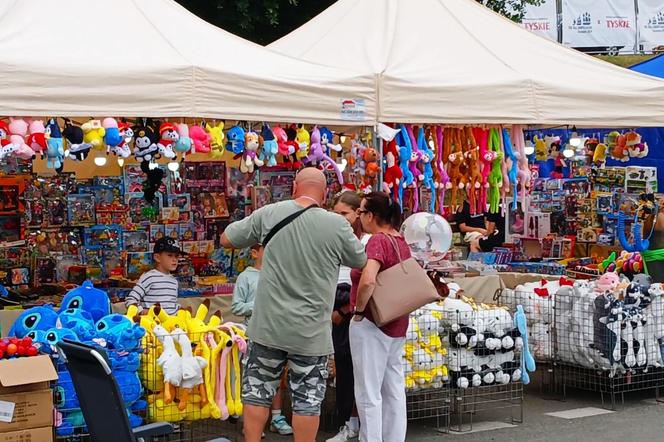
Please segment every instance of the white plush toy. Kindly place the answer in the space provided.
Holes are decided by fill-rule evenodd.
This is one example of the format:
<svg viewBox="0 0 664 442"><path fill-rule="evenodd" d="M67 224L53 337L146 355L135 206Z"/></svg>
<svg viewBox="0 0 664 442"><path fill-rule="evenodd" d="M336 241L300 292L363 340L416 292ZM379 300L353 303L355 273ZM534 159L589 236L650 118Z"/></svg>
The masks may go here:
<svg viewBox="0 0 664 442"><path fill-rule="evenodd" d="M185 332L180 331L177 336L182 353L182 377L180 402L177 407L182 411L186 409L189 393L191 389L200 386L204 386L203 370L207 365L207 361L202 357L193 355L190 339ZM201 397L205 397L202 393Z"/></svg>
<svg viewBox="0 0 664 442"><path fill-rule="evenodd" d="M182 359L175 346L173 337L162 325L156 325L153 329L154 336L162 343L163 350L156 363L161 367L164 375L164 402L167 404L171 403L175 397L175 388L181 385L183 373L182 370Z"/></svg>
<svg viewBox="0 0 664 442"><path fill-rule="evenodd" d="M413 354L413 358L412 362L413 366L413 377L416 384L423 386L432 382L433 378L432 372L433 362L433 358L431 354L420 347Z"/></svg>

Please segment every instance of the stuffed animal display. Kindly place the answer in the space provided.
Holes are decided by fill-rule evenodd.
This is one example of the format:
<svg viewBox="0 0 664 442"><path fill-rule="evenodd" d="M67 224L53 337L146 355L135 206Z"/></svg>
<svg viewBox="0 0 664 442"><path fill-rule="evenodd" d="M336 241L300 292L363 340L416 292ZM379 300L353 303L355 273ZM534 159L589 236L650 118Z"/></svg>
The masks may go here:
<svg viewBox="0 0 664 442"><path fill-rule="evenodd" d="M645 275L635 275L631 282L620 278L617 274L609 272L596 281L576 281L573 286L562 287L556 295L556 310L555 327L566 332L556 334L556 358L566 363L607 372L610 378L630 374L634 375L647 372L652 367L663 367L662 351L664 347L661 343L664 336L664 289L661 283L652 284L650 278Z"/></svg>
<svg viewBox="0 0 664 442"><path fill-rule="evenodd" d="M82 286L72 290L66 294L59 312L50 306L34 307L22 312L12 326L10 333L30 338L41 353L49 355L54 359L58 373L58 380L54 387L56 415L55 423L57 436L65 437L87 433L83 416L74 387L65 362L58 357L57 344L64 339L78 341L104 349L123 398L130 424L133 428L141 425L143 421L139 415L146 409L147 404L142 398L144 392L138 374L142 339L145 334L145 329L127 317L117 314L111 314L108 295L104 291L94 288L89 281Z"/></svg>

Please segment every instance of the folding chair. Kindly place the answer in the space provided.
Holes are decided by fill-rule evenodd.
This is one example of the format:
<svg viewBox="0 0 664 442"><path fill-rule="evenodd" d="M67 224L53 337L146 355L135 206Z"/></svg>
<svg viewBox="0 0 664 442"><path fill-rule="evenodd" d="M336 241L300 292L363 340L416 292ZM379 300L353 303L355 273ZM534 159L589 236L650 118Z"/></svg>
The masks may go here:
<svg viewBox="0 0 664 442"><path fill-rule="evenodd" d="M142 442L158 436L165 436L173 433L174 427L168 422L157 422L131 429L120 391L116 381L112 374L109 361L104 350L69 340L65 340L58 344L66 359L66 363L80 403L82 412L92 440L99 442L115 442L120 440L132 442ZM231 442L225 438L219 438L208 442Z"/></svg>

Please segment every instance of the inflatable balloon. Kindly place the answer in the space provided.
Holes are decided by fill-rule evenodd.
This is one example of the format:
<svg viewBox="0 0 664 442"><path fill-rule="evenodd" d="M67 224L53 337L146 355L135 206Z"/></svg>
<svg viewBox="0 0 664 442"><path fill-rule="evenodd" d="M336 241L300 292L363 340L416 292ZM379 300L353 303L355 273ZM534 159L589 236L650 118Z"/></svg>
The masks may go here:
<svg viewBox="0 0 664 442"><path fill-rule="evenodd" d="M406 219L401 228L401 233L410 247L413 257L418 260L425 263L434 262L442 259L450 248L452 244L452 230L449 224L444 218L439 215L425 212L421 212L413 215Z"/></svg>

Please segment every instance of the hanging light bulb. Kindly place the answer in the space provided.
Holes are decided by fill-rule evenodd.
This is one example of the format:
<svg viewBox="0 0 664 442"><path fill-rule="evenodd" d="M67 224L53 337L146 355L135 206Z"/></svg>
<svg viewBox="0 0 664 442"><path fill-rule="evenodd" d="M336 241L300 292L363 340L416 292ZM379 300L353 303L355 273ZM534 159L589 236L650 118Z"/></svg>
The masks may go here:
<svg viewBox="0 0 664 442"><path fill-rule="evenodd" d="M340 140L341 144L345 144L346 140L346 136L345 135L341 135L340 138Z"/></svg>
<svg viewBox="0 0 664 442"><path fill-rule="evenodd" d="M569 144L573 147L578 147L581 143L581 139L578 134L576 126L573 126L572 131L571 138L570 136Z"/></svg>
<svg viewBox="0 0 664 442"><path fill-rule="evenodd" d="M117 163L120 168L122 168L124 166L124 162L125 162L124 158L120 157L117 158Z"/></svg>
<svg viewBox="0 0 664 442"><path fill-rule="evenodd" d="M100 167L106 165L107 161L107 160L106 156L101 155L95 157L94 160L95 165Z"/></svg>
<svg viewBox="0 0 664 442"><path fill-rule="evenodd" d="M180 166L179 162L175 161L172 161L167 164L168 171L174 172L178 171Z"/></svg>

